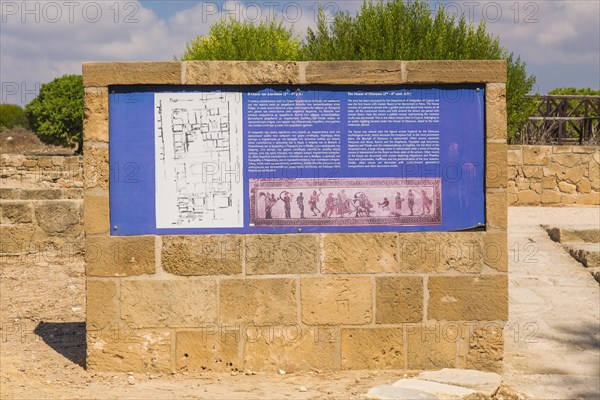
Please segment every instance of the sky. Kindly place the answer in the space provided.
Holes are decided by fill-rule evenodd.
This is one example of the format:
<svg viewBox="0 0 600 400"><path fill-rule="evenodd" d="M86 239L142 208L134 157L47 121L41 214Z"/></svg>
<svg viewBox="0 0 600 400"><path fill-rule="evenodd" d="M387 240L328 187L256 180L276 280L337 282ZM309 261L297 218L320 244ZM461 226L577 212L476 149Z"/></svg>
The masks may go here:
<svg viewBox="0 0 600 400"><path fill-rule="evenodd" d="M206 34L214 21L229 17L254 22L276 17L302 35L308 26L314 26L318 5L322 5L327 15L346 10L354 14L363 1L345 0L330 1L324 0L297 1L277 0L252 1L132 0L72 0L44 1L0 0L0 103L26 104L35 98L41 85L65 74L81 74L81 63L89 61L157 61L172 60L182 54L188 41L197 36ZM443 6L447 12L464 13L468 21L476 24L484 19L488 31L499 36L502 45L521 57L527 63L527 72L538 78L534 92L542 94L556 87L589 87L600 90L600 0L486 1L429 1L433 11Z"/></svg>

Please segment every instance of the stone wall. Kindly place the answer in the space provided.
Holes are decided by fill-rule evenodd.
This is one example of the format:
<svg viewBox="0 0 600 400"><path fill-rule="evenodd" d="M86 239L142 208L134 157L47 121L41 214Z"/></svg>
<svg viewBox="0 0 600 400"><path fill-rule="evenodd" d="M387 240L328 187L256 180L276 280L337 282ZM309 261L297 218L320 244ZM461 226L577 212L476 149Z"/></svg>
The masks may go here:
<svg viewBox="0 0 600 400"><path fill-rule="evenodd" d="M27 156L2 154L0 159L0 258L16 259L28 257L39 262L51 262L58 257L72 256L83 251L83 199L82 158L75 156Z"/></svg>
<svg viewBox="0 0 600 400"><path fill-rule="evenodd" d="M420 61L310 62L213 62L87 63L82 66L85 91L84 195L87 275L87 365L90 369L133 371L182 371L370 369L432 369L454 367L500 370L503 350L502 330L508 314L507 264L506 141L506 64L501 61ZM486 226L484 231L444 233L376 233L340 234L139 236L111 236L109 219L108 86L143 84L211 85L232 84L417 84L486 83L486 131L488 166L494 163L496 173L486 175Z"/></svg>
<svg viewBox="0 0 600 400"><path fill-rule="evenodd" d="M520 145L508 147L508 184L507 193L509 205L541 205L545 206L580 205L600 205L600 147L568 146L545 146Z"/></svg>

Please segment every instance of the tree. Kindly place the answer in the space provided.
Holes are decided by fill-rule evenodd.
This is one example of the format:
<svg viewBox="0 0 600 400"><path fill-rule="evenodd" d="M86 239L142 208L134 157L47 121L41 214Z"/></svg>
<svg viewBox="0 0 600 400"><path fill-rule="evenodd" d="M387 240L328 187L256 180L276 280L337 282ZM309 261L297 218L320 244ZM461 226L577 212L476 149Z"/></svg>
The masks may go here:
<svg viewBox="0 0 600 400"><path fill-rule="evenodd" d="M507 77L507 106L509 139L515 138L536 104L535 98L525 96L533 89L536 77L527 75L524 63L500 45L499 38L486 32L485 24L483 20L476 28L466 22L464 15L457 18L444 12L442 7L433 18L428 2L418 0L410 2L400 0L380 1L374 2L370 0L364 2L355 17L346 12L340 12L334 15L333 19L329 24L323 10L319 13L316 30L308 29L305 45L302 50L304 59L317 60L395 60L442 59L459 60L476 59L506 59L508 68Z"/></svg>
<svg viewBox="0 0 600 400"><path fill-rule="evenodd" d="M207 36L198 36L186 44L186 50L181 57L181 61L196 60L295 60L299 58L300 41L296 37L291 29L285 28L282 23L277 21L261 22L255 25L249 22L238 22L233 19L219 21L212 25Z"/></svg>
<svg viewBox="0 0 600 400"><path fill-rule="evenodd" d="M12 129L19 126L24 128L28 128L27 120L23 109L19 105L13 104L0 104L0 130L7 129Z"/></svg>
<svg viewBox="0 0 600 400"><path fill-rule="evenodd" d="M556 88L548 92L549 95L571 95L592 96L600 96L600 90L594 90L590 88L575 88L569 87L567 88Z"/></svg>
<svg viewBox="0 0 600 400"><path fill-rule="evenodd" d="M38 96L25 107L25 112L30 125L43 142L65 146L78 145L78 151L82 150L83 114L83 106L84 92L82 79L81 75L65 75L42 85Z"/></svg>

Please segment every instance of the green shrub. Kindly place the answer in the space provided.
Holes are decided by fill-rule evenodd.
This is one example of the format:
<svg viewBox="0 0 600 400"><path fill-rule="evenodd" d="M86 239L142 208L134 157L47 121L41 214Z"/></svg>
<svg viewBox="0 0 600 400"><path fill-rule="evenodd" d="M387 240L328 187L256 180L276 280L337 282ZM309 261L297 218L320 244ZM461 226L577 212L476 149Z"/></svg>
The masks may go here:
<svg viewBox="0 0 600 400"><path fill-rule="evenodd" d="M0 130L7 129L12 129L17 127L28 128L27 118L26 117L23 108L18 105L14 104L0 104Z"/></svg>
<svg viewBox="0 0 600 400"><path fill-rule="evenodd" d="M31 128L33 129L41 140L47 143L64 146L78 145L78 151L82 150L83 114L83 103L84 93L81 75L65 75L42 85L38 96L25 107L25 112Z"/></svg>

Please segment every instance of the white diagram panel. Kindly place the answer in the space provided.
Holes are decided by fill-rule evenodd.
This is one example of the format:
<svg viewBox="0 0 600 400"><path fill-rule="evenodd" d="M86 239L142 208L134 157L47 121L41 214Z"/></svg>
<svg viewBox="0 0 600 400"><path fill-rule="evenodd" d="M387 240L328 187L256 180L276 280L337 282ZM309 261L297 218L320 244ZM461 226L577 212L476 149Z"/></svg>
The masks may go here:
<svg viewBox="0 0 600 400"><path fill-rule="evenodd" d="M243 161L242 118L241 93L200 92L202 93L155 93L155 138L156 216L156 228L222 228L243 227L244 210L242 169Z"/></svg>

